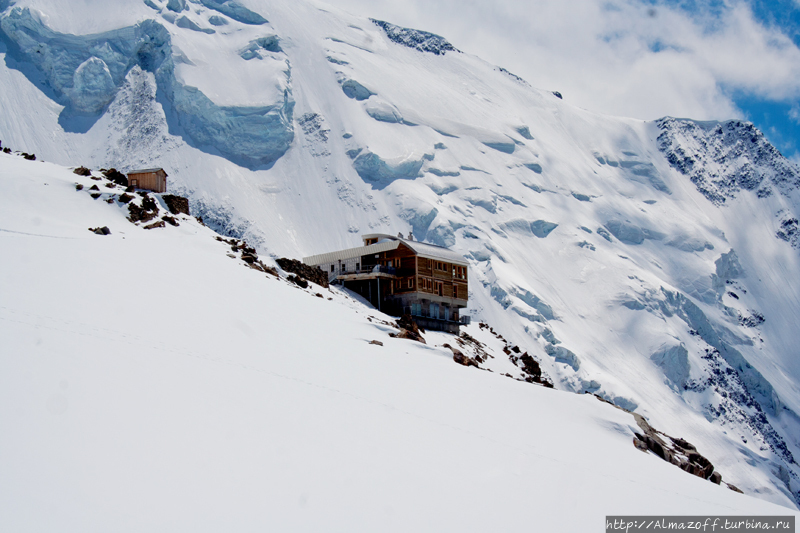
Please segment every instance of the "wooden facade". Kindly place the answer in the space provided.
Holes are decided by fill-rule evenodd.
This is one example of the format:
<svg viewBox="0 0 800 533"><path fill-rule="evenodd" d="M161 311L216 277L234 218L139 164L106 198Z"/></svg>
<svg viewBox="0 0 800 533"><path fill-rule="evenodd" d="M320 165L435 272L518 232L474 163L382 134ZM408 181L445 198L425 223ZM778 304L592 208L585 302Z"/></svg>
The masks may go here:
<svg viewBox="0 0 800 533"><path fill-rule="evenodd" d="M467 321L468 317L462 320L461 311L468 304L468 278L467 263L462 257L447 249L429 244L381 234L363 236L365 246L306 258L303 261L312 266L318 266L328 273L330 282L341 284L368 299L376 308L393 315L411 314L421 326L431 329L438 329L457 333L459 324Z"/></svg>
<svg viewBox="0 0 800 533"><path fill-rule="evenodd" d="M148 190L159 193L163 193L167 191L167 173L161 168L148 169L131 171L127 176L129 186L139 189Z"/></svg>

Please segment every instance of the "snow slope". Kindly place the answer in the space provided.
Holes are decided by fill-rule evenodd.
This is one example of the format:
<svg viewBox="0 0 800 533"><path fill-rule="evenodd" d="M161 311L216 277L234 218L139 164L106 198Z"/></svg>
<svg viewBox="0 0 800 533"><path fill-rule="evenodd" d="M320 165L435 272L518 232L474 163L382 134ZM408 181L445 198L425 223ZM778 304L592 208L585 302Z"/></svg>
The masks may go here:
<svg viewBox="0 0 800 533"><path fill-rule="evenodd" d="M0 520L7 531L261 531L268 529L299 531L519 531L526 530L588 531L600 528L607 514L735 514L786 515L790 510L734 492L683 472L630 445L636 426L632 415L593 398L545 388L455 364L449 350L440 346L452 336L428 333L428 345L389 337L388 318L336 290L300 288L242 265L212 231L189 217L179 216L180 226L149 230L126 221L127 209L115 199L122 192L56 165L0 153L0 273L4 283L0 284L0 428ZM111 235L97 235L86 228L108 226ZM101 197L93 200L86 190L99 183ZM492 343L476 326L469 332Z"/></svg>
<svg viewBox="0 0 800 533"><path fill-rule="evenodd" d="M23 0L1 3L0 138L16 148L62 164L121 168L163 166L170 175L170 188L191 198L193 212L222 233L246 238L264 254L299 257L358 245L359 233L413 231L416 238L451 247L470 259L471 313L535 356L561 391L592 392L646 417L655 427L695 443L730 483L769 501L794 508L800 500L800 368L796 354L800 291L797 235L799 170L784 159L751 125L668 119L651 123L604 116L572 107L551 92L539 90L508 72L461 52L440 37L398 28L313 2L116 0L97 5Z"/></svg>

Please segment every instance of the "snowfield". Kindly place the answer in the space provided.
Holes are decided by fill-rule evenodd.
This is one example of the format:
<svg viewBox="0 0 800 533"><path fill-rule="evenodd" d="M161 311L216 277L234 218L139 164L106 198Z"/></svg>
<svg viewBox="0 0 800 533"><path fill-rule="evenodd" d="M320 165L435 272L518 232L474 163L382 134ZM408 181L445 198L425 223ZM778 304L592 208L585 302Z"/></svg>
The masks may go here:
<svg viewBox="0 0 800 533"><path fill-rule="evenodd" d="M308 291L244 266L210 230L189 217L179 217L180 226L148 230L127 221L124 206L103 200L119 192L57 166L0 153L0 237L2 244L0 299L0 427L4 428L0 446L0 520L7 531L262 531L266 529L300 531L599 530L606 514L786 514L790 511L691 476L630 444L637 428L632 415L588 396L558 391L455 364L444 342L453 342L452 335L428 333L428 345L387 336L394 329L380 322L391 320L340 292L312 286ZM106 225L112 234L102 237L86 229ZM103 195L94 201L86 191L95 182ZM468 331L491 344L490 336L473 326Z"/></svg>
<svg viewBox="0 0 800 533"><path fill-rule="evenodd" d="M6 406L35 405L39 415L13 411L31 432L7 443L28 461L3 462L23 483L5 487L36 520L74 520L77 529L107 513L123 512L135 530L172 520L220 529L210 516L177 511L180 505L231 520L341 528L503 528L562 518L578 531L594 528L604 514L645 514L666 505L674 515L759 505L639 452L632 445L633 417L593 399L587 392L646 418L654 428L693 443L723 477L749 495L794 510L800 503L800 360L797 355L800 302L800 170L780 154L752 124L668 118L650 122L593 114L496 66L459 51L446 38L343 12L314 0L143 0L82 1L0 0L0 141L49 163L2 155L4 178L2 221L4 344L17 347L4 366ZM470 263L470 332L496 354L479 364L486 372L454 365L447 338L432 334L427 347L391 338L376 312L337 290L316 297L232 260L210 231L249 241L263 258L302 257L355 246L363 233L407 234L461 253ZM164 167L171 192L186 196L208 229L191 220L151 231L127 223L125 208L73 190L78 178L62 168L79 166L122 169ZM521 382L522 370L497 337L475 325L482 321L538 361L557 392ZM76 421L62 442L32 421ZM34 482L33 464L43 480L57 470L63 483ZM82 516L68 499L93 502ZM108 225L111 236L92 235L86 228ZM111 460L121 448L140 460ZM44 487L63 495L37 500Z"/></svg>

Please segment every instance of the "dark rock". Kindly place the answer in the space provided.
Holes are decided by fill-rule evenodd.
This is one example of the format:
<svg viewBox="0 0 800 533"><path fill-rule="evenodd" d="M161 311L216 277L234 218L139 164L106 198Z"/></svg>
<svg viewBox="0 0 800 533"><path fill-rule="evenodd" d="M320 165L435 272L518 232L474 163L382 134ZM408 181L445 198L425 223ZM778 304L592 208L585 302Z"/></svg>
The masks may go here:
<svg viewBox="0 0 800 533"><path fill-rule="evenodd" d="M173 226L179 226L179 224L177 220L173 217L166 215L162 216L162 220L169 224Z"/></svg>
<svg viewBox="0 0 800 533"><path fill-rule="evenodd" d="M124 187L128 187L128 180L126 176L114 168L105 170L101 170L104 176L111 181L116 184Z"/></svg>
<svg viewBox="0 0 800 533"><path fill-rule="evenodd" d="M99 191L99 187L95 184L93 184L90 188L89 190L95 191Z"/></svg>
<svg viewBox="0 0 800 533"><path fill-rule="evenodd" d="M402 329L406 329L418 335L420 334L420 329L410 314L405 314L400 317L400 319L396 322L398 327Z"/></svg>
<svg viewBox="0 0 800 533"><path fill-rule="evenodd" d="M102 195L99 193L92 193L91 196L91 197L96 200Z"/></svg>
<svg viewBox="0 0 800 533"><path fill-rule="evenodd" d="M11 149L7 147L6 147L4 148L3 149L3 153L9 154L11 153Z"/></svg>
<svg viewBox="0 0 800 533"><path fill-rule="evenodd" d="M167 206L167 207L172 214L178 214L182 213L188 215L190 215L189 203L188 199L180 196L166 194L161 196Z"/></svg>
<svg viewBox="0 0 800 533"><path fill-rule="evenodd" d="M293 274L287 277L287 280L291 282L304 289L308 287L308 282L304 279Z"/></svg>
<svg viewBox="0 0 800 533"><path fill-rule="evenodd" d="M35 154L29 154L24 152L20 155L22 155L24 159L34 161L36 160L36 158Z"/></svg>
<svg viewBox="0 0 800 533"><path fill-rule="evenodd" d="M744 494L743 491L734 485L729 483L726 483L729 489L735 492L742 494Z"/></svg>
<svg viewBox="0 0 800 533"><path fill-rule="evenodd" d="M135 192L135 188L132 186L128 186L125 190L126 193L131 193Z"/></svg>
<svg viewBox="0 0 800 533"><path fill-rule="evenodd" d="M459 353L453 355L453 360L457 363L467 367L471 366L479 368L478 363L473 359L459 352Z"/></svg>
<svg viewBox="0 0 800 533"><path fill-rule="evenodd" d="M633 440L634 446L641 451L646 452L649 450L647 443L643 440L643 436L639 435L640 434L635 434Z"/></svg>
<svg viewBox="0 0 800 533"><path fill-rule="evenodd" d="M81 166L73 170L73 173L77 175L84 176L90 176L91 174L91 170L83 166Z"/></svg>
<svg viewBox="0 0 800 533"><path fill-rule="evenodd" d="M686 451L696 451L695 446L685 440L681 438L671 438L674 444L680 448Z"/></svg>
<svg viewBox="0 0 800 533"><path fill-rule="evenodd" d="M113 204L115 200L113 196L107 199L106 202L110 204Z"/></svg>
<svg viewBox="0 0 800 533"><path fill-rule="evenodd" d="M135 223L138 222L146 222L153 219L158 214L155 212L146 210L135 204L131 203L128 205L129 215L128 220Z"/></svg>
<svg viewBox="0 0 800 533"><path fill-rule="evenodd" d="M142 202L142 208L146 211L157 211L158 207L156 201L151 197L145 195Z"/></svg>
<svg viewBox="0 0 800 533"><path fill-rule="evenodd" d="M412 340L423 343L423 344L427 344L424 338L417 334L413 332L403 328L401 328L399 333L390 333L389 336L395 338Z"/></svg>
<svg viewBox="0 0 800 533"><path fill-rule="evenodd" d="M381 341L375 340L371 340L369 344L374 345L383 346L383 344Z"/></svg>
<svg viewBox="0 0 800 533"><path fill-rule="evenodd" d="M328 287L328 277L326 273L318 267L312 267L294 259L284 258L280 258L275 261L281 269L288 273L292 273L306 280L326 288Z"/></svg>
<svg viewBox="0 0 800 533"><path fill-rule="evenodd" d="M88 228L90 232L91 231L96 234L101 235L110 235L111 233L110 229L106 226L102 227L92 228Z"/></svg>
<svg viewBox="0 0 800 533"><path fill-rule="evenodd" d="M116 188L116 184L110 182L105 184L106 187L112 189Z"/></svg>
<svg viewBox="0 0 800 533"><path fill-rule="evenodd" d="M562 94L558 91L553 91L552 94L558 98L560 99L564 99L563 98Z"/></svg>
<svg viewBox="0 0 800 533"><path fill-rule="evenodd" d="M242 260L248 263L254 263L257 259L257 257L253 255L248 253L244 253L243 255L242 253Z"/></svg>
<svg viewBox="0 0 800 533"><path fill-rule="evenodd" d="M159 220L159 221L144 226L144 229L150 229L161 228L165 227L165 224L163 220Z"/></svg>
<svg viewBox="0 0 800 533"><path fill-rule="evenodd" d="M130 195L126 193L123 193L120 197L119 195L118 201L124 204L126 204L133 200L133 196Z"/></svg>
<svg viewBox="0 0 800 533"><path fill-rule="evenodd" d="M83 189L85 187L81 184L76 184L76 191L79 191Z"/></svg>

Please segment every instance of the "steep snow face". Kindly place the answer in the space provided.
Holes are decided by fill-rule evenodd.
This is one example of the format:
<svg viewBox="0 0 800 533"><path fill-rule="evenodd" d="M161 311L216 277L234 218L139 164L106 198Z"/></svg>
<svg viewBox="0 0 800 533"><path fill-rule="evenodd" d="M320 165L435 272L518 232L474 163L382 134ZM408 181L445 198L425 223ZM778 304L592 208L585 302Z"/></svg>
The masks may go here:
<svg viewBox="0 0 800 533"><path fill-rule="evenodd" d="M96 52L71 61L61 95L52 74L10 34L0 77L3 109L34 110L35 121L16 111L0 115L0 137L19 148L58 162L120 168L163 166L170 173L170 186L190 197L194 211L219 230L257 244L261 252L298 257L357 245L359 232L413 233L416 238L453 248L470 260L470 311L537 359L559 389L593 393L650 419L654 426L701 446L726 479L748 492L789 507L797 504L800 451L800 361L796 356L796 317L800 315L800 259L796 251L798 210L797 171L747 123L711 124L669 119L652 123L602 116L574 108L551 92L537 90L509 72L457 51L441 37L349 15L320 3L252 0L240 5L268 22L229 13L220 4L147 1L145 21L139 4L119 31L149 27L163 36L163 62L136 61L119 70ZM93 56L105 61L115 89L111 99L82 131L60 124L78 68ZM82 43L100 41L59 4L24 0L3 12L3 29L34 7L49 12L49 20L30 12L38 36L49 28ZM108 86L104 70L93 59L78 78L98 88L85 105L97 105ZM245 111L272 102L277 130L257 127L266 116ZM106 8L123 10L128 3L118 0Z"/></svg>
<svg viewBox="0 0 800 533"><path fill-rule="evenodd" d="M0 426L5 430L0 443L0 511L5 529L16 531L171 531L183 529L194 531L529 531L533 514L538 528L575 533L594 530L610 511L628 514L788 515L791 511L692 476L630 446L637 428L633 416L586 395L580 396L516 381L499 374L456 365L444 342L454 343L451 335L427 333L427 344L389 337L391 319L335 289L303 289L246 266L216 234L188 216L175 215L180 225L148 230L129 222L121 188L75 174L69 169L0 152L0 277L11 282L0 284ZM468 330L499 363L502 343L474 323ZM110 228L109 236L86 230L97 225ZM149 199L164 207L157 194Z"/></svg>

